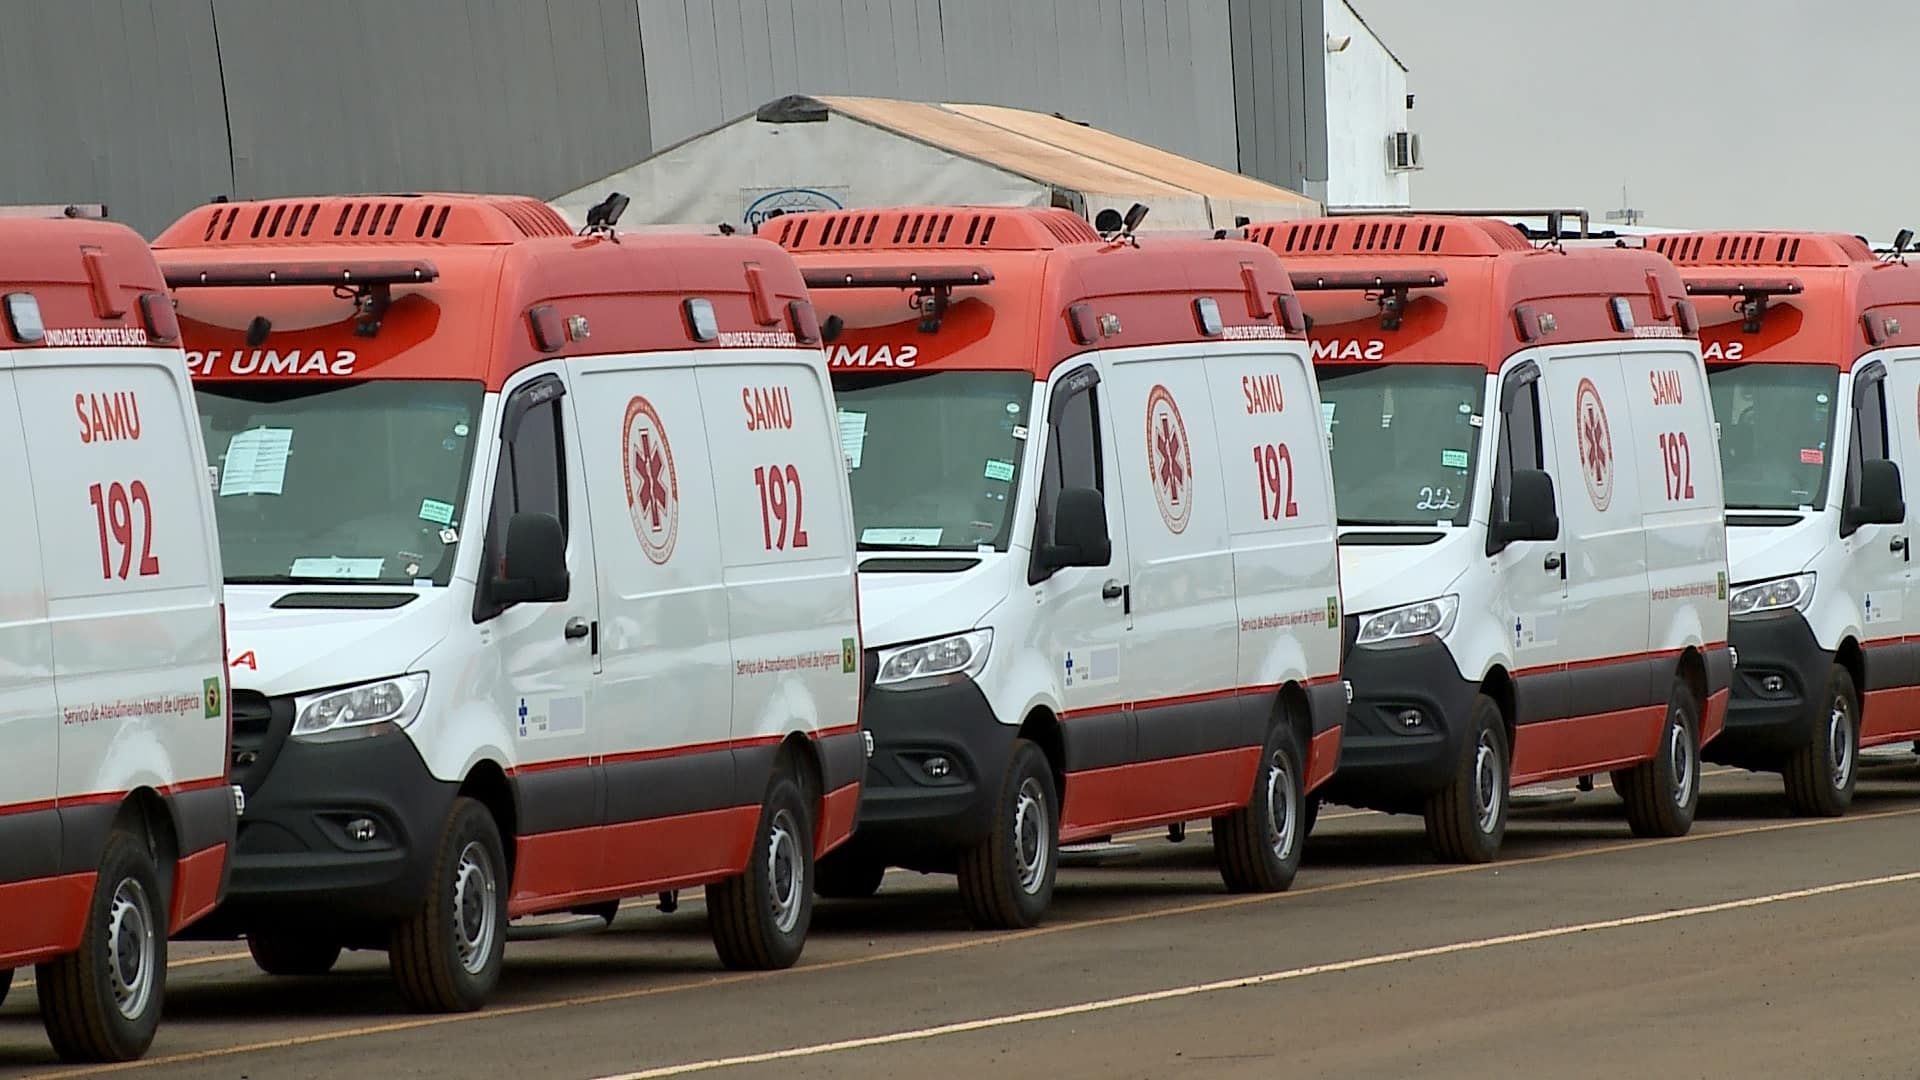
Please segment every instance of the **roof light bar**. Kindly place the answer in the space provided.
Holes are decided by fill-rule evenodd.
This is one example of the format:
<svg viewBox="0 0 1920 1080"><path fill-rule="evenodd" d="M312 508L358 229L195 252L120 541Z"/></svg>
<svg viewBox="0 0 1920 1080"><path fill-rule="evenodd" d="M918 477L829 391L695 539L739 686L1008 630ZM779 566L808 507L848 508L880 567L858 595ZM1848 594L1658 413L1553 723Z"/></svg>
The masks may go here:
<svg viewBox="0 0 1920 1080"><path fill-rule="evenodd" d="M847 268L808 268L803 271L803 278L809 289L888 287L931 289L987 285L994 280L993 272L985 266L932 266L912 267L870 266Z"/></svg>
<svg viewBox="0 0 1920 1080"><path fill-rule="evenodd" d="M425 260L396 261L260 264L221 263L179 264L164 267L168 287L342 286L349 287L433 282L438 276L436 266Z"/></svg>
<svg viewBox="0 0 1920 1080"><path fill-rule="evenodd" d="M1370 291L1394 289L1437 288L1447 284L1447 275L1441 270L1396 270L1382 272L1362 271L1328 272L1292 271L1289 276L1296 291Z"/></svg>

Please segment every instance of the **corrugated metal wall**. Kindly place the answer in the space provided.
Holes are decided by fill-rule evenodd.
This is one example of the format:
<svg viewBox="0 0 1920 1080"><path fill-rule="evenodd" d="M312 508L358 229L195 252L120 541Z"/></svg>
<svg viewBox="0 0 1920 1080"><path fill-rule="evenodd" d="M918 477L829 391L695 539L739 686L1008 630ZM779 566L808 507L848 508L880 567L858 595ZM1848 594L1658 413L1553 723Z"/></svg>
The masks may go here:
<svg viewBox="0 0 1920 1080"><path fill-rule="evenodd" d="M1059 113L1196 158L1300 189L1326 177L1321 0L408 0L63 0L7 4L0 50L0 203L107 202L115 217L152 234L207 197L446 188L556 195L792 91L986 102Z"/></svg>

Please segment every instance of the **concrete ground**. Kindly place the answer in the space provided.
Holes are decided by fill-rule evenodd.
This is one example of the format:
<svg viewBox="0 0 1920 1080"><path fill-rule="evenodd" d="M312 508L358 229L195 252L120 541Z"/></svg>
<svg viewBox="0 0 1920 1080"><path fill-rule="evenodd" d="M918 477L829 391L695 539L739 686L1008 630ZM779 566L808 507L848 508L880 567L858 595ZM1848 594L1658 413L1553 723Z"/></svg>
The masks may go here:
<svg viewBox="0 0 1920 1080"><path fill-rule="evenodd" d="M1851 816L1827 821L1788 818L1777 777L1710 771L1693 834L1665 842L1633 840L1607 783L1569 804L1516 810L1502 861L1482 868L1435 865L1415 820L1327 808L1292 892L1251 898L1223 892L1203 825L1177 845L1152 832L1129 863L1063 870L1048 923L1027 933L979 933L966 927L949 879L895 872L871 902L821 902L803 960L790 972L729 974L714 959L697 893L672 916L633 902L609 931L510 946L503 988L487 1011L451 1017L406 1014L387 978L384 954L352 953L328 977L278 980L258 973L239 944L175 944L165 1022L147 1060L106 1070L62 1070L47 1048L29 983L0 1005L0 1078L129 1072L139 1077L526 1076L560 1080L705 1074L743 1078L1011 1075L1069 1078L1341 1076L1915 1076L1906 1029L1920 985L1920 764L1867 769Z"/></svg>

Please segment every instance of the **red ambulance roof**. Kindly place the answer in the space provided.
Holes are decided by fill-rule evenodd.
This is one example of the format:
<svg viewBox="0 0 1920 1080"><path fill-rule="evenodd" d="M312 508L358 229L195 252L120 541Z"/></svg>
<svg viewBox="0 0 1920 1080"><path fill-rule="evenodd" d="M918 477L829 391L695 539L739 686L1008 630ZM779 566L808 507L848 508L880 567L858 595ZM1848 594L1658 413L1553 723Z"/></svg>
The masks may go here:
<svg viewBox="0 0 1920 1080"><path fill-rule="evenodd" d="M194 210L164 232L153 248L175 292L191 368L202 378L417 378L482 380L492 390L525 366L558 356L728 347L791 346L813 326L806 290L791 259L774 245L750 238L668 234L580 237L546 204L522 197L436 194L327 197L218 204ZM342 281L392 278L392 301L376 334L361 335L352 298L332 284L270 285L273 280L316 280L329 275ZM684 302L696 298L710 301L719 332L713 341L697 341ZM272 323L264 343L248 345L248 327L259 316ZM544 320L556 337L551 350L541 348L534 326ZM413 270L432 279L416 285ZM247 284L198 285L201 280Z"/></svg>
<svg viewBox="0 0 1920 1080"><path fill-rule="evenodd" d="M1279 313L1291 290L1278 258L1253 244L1196 239L1144 239L1140 245L1104 242L1084 220L1063 209L954 206L807 213L781 217L759 231L792 253L802 268L823 318L838 317L843 326L827 347L829 366L840 371L955 369L1028 371L1043 380L1057 365L1089 349L1286 336ZM921 330L922 310L911 305L918 291L949 288L952 293L935 331ZM1211 299L1221 321L1217 337L1202 330L1198 302Z"/></svg>
<svg viewBox="0 0 1920 1080"><path fill-rule="evenodd" d="M1822 363L1849 370L1858 358L1876 349L1920 341L1920 269L1899 261L1883 262L1858 238L1846 235L1799 232L1698 232L1649 236L1648 247L1673 261L1701 311L1701 338L1709 360ZM1757 315L1757 332L1748 332Z"/></svg>
<svg viewBox="0 0 1920 1080"><path fill-rule="evenodd" d="M1512 225L1494 219L1413 214L1324 218L1251 226L1247 237L1271 248L1283 258L1312 324L1310 331L1316 363L1404 362L1474 364L1496 372L1514 352L1540 345L1646 337L1691 337L1679 326L1677 302L1685 296L1678 275L1665 259L1645 251L1606 248L1536 249ZM1377 279L1388 288L1405 287L1405 306L1397 329L1384 328ZM1624 298L1632 316L1624 330L1612 311L1614 298Z"/></svg>
<svg viewBox="0 0 1920 1080"><path fill-rule="evenodd" d="M0 217L0 294L30 296L45 335L25 342L14 336L13 319L0 311L0 348L174 345L178 336L160 272L142 237L124 225L100 221L56 218Z"/></svg>

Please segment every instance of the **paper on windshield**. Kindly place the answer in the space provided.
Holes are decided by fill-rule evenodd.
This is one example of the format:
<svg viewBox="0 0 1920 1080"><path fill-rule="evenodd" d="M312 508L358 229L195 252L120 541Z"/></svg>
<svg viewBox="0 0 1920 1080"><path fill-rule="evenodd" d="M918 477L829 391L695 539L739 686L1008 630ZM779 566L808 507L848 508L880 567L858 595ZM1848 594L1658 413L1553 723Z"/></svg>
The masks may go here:
<svg viewBox="0 0 1920 1080"><path fill-rule="evenodd" d="M990 459L985 462L984 478L1000 481L1011 481L1015 474L1015 465L1011 462L998 459Z"/></svg>
<svg viewBox="0 0 1920 1080"><path fill-rule="evenodd" d="M1469 457L1467 451L1455 449L1442 449L1442 467L1463 469L1468 467Z"/></svg>
<svg viewBox="0 0 1920 1080"><path fill-rule="evenodd" d="M292 429L261 428L236 433L230 440L224 459L219 494L223 496L254 494L282 495L285 474L288 463Z"/></svg>
<svg viewBox="0 0 1920 1080"><path fill-rule="evenodd" d="M857 469L861 467L866 430L867 414L842 409L838 411L838 423L842 448L847 460L849 469Z"/></svg>
<svg viewBox="0 0 1920 1080"><path fill-rule="evenodd" d="M444 526L451 524L456 509L451 503L430 499L423 499L418 515L421 519Z"/></svg>
<svg viewBox="0 0 1920 1080"><path fill-rule="evenodd" d="M294 561L290 569L290 576L305 578L375 579L380 577L385 560L381 558L360 558L327 556L299 558Z"/></svg>
<svg viewBox="0 0 1920 1080"><path fill-rule="evenodd" d="M859 537L862 543L885 545L916 546L938 546L944 533L942 528L886 528L876 527L864 529Z"/></svg>
<svg viewBox="0 0 1920 1080"><path fill-rule="evenodd" d="M1337 402L1321 401L1323 432L1326 436L1331 436Z"/></svg>

